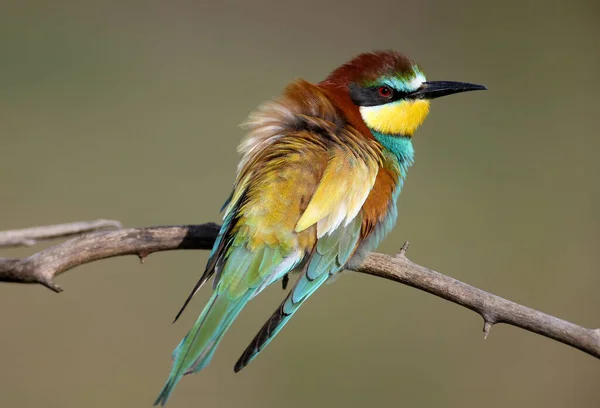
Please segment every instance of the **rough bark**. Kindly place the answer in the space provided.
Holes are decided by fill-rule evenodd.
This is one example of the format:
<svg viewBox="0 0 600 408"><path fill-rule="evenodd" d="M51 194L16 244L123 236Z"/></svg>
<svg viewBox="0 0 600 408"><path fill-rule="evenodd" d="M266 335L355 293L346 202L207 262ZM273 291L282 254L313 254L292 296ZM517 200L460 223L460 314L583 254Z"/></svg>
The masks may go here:
<svg viewBox="0 0 600 408"><path fill-rule="evenodd" d="M414 287L472 310L484 318L484 333L486 338L493 324L504 323L530 331L574 347L600 359L600 329L588 329L494 295L447 276L411 262L405 255L408 246L406 243L395 257L376 253L371 253L355 271L387 279ZM79 236L25 258L0 258L0 281L41 284L57 292L62 290L54 281L54 277L79 265L98 260L123 255L137 255L142 260L152 252L180 249L211 249L219 230L219 225L212 223L199 225L147 227L94 232ZM71 235L77 233L71 226L75 224L63 224L63 234L60 226L46 227L22 230L20 234L0 233L0 245L29 245L31 241ZM81 222L79 231L97 230L98 224L88 223L87 228ZM119 226L118 222L102 220L101 228ZM33 232L28 235L22 231Z"/></svg>

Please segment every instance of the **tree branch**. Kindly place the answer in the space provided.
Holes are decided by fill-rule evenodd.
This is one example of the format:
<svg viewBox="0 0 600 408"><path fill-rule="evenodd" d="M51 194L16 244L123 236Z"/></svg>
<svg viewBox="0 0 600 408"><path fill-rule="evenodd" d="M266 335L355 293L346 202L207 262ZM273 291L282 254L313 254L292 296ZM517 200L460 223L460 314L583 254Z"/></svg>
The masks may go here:
<svg viewBox="0 0 600 408"><path fill-rule="evenodd" d="M387 279L414 287L470 309L481 315L484 320L484 333L486 338L492 326L497 323L506 323L545 336L573 347L600 359L600 329L588 329L499 297L414 263L407 259L405 255L408 246L407 242L396 257L373 253L354 271ZM96 232L80 236L22 259L12 258L0 258L0 282L39 283L57 292L63 290L52 281L54 277L76 266L97 260L124 255L138 255L142 260L152 252L180 249L211 249L220 227L211 222L203 225L138 228Z"/></svg>
<svg viewBox="0 0 600 408"><path fill-rule="evenodd" d="M88 232L105 229L118 229L122 228L121 223L117 221L100 219L94 221L78 222L21 229L17 230L0 231L0 247L30 246L35 244L40 240L44 240L68 237L82 234Z"/></svg>

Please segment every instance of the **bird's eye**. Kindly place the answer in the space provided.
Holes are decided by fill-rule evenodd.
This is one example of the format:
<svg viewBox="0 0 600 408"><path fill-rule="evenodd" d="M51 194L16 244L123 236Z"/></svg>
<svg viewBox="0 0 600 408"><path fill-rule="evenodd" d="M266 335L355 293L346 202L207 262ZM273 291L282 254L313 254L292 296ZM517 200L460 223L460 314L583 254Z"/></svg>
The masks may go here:
<svg viewBox="0 0 600 408"><path fill-rule="evenodd" d="M387 86L380 86L377 90L378 94L382 97L385 98L391 98L393 94L393 92L391 88Z"/></svg>

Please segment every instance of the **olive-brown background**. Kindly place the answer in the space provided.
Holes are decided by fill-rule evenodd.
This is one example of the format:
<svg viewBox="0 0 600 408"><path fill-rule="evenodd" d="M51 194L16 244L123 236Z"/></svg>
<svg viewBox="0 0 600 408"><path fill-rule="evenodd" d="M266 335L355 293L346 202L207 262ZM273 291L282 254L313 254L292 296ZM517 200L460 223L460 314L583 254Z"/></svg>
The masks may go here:
<svg viewBox="0 0 600 408"><path fill-rule="evenodd" d="M329 71L360 52L392 47L417 59L431 79L468 81L486 84L490 90L434 100L431 115L415 137L416 159L401 199L399 225L378 250L393 254L406 238L412 242L411 259L489 291L588 327L599 327L600 160L598 97L600 90L600 8L595 1L349 1L344 3L319 1L185 2L78 2L4 1L0 9L0 229L100 218L119 219L126 227L219 221L218 209L230 191L238 158L235 149L243 133L238 125L257 104L275 95L294 77L320 81ZM512 327L498 325L484 342L480 316L412 288L349 272L317 293L262 355L239 375L231 371L235 360L284 295L277 286L270 289L249 305L225 338L208 370L182 380L170 402L170 407L484 407L595 407L600 405L600 362L574 349ZM206 251L153 254L143 266L133 257L106 260L81 267L57 279L66 291L59 296L39 286L0 285L0 407L149 407L168 374L171 351L196 318L210 289L204 289L178 324L171 325L172 318L205 266ZM0 256L23 256L43 247L1 251Z"/></svg>

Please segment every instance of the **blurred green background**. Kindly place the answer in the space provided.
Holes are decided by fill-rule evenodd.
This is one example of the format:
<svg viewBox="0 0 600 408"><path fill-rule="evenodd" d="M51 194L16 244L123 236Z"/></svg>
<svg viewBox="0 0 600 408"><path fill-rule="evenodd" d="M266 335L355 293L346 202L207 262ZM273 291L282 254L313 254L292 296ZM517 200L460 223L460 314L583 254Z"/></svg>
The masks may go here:
<svg viewBox="0 0 600 408"><path fill-rule="evenodd" d="M490 90L434 100L431 115L414 138L417 156L400 201L400 223L378 251L393 254L407 238L412 260L499 295L589 327L599 327L600 159L598 96L600 92L600 7L598 1L385 1L219 2L110 1L90 2L3 1L0 10L0 230L98 218L111 218L133 226L219 221L218 209L230 191L238 158L235 149L243 134L238 125L257 104L277 94L294 77L320 81L329 71L362 51L391 48L405 52L420 63L430 79L467 81L486 84ZM470 311L408 287L364 275L350 273L320 290L259 358L238 375L233 374L233 363L285 294L275 286L251 303L228 333L209 368L180 382L169 407L353 407L378 406L429 407L595 407L600 405L600 361L577 350L512 327L497 325L484 342L481 318ZM106 260L81 267L57 279L66 291L59 296L42 287L0 284L0 407L150 407L170 368L170 353L200 312L209 291L205 289L176 326L170 322L204 268L206 250L153 254L142 267L135 257ZM44 247L0 251L0 256L24 256Z"/></svg>

